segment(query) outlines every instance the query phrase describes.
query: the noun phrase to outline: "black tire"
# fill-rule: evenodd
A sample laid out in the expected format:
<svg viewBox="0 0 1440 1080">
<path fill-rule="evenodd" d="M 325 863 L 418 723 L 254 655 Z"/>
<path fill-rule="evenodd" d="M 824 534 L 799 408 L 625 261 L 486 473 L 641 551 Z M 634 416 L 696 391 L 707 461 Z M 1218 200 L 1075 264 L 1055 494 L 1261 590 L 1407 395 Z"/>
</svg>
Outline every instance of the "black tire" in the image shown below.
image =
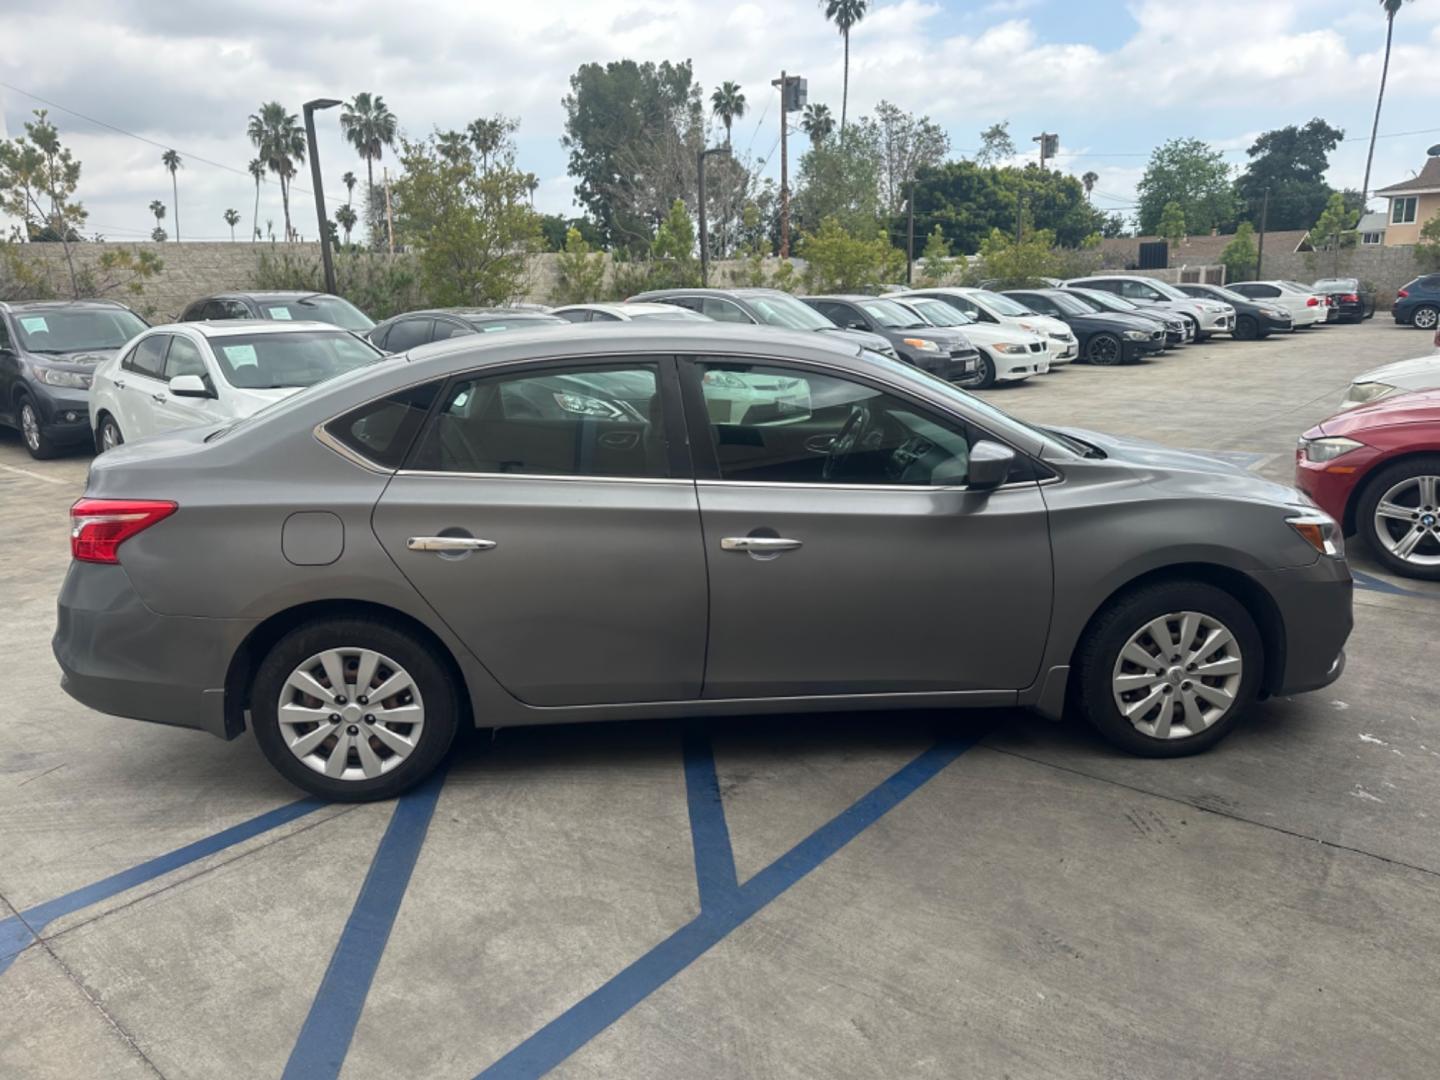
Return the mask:
<svg viewBox="0 0 1440 1080">
<path fill-rule="evenodd" d="M 1260 336 L 1258 321 L 1251 316 L 1243 315 L 1238 317 L 1233 334 L 1233 339 L 1247 341 L 1256 340 Z"/>
<path fill-rule="evenodd" d="M 32 399 L 27 395 L 20 395 L 17 405 L 17 421 L 21 434 L 22 441 L 32 458 L 39 460 L 47 460 L 58 456 L 60 451 L 54 442 L 44 432 L 40 423 L 40 414 Z"/>
<path fill-rule="evenodd" d="M 1425 580 L 1440 580 L 1440 566 L 1423 566 L 1410 563 L 1388 550 L 1378 537 L 1375 512 L 1381 498 L 1389 490 L 1406 479 L 1422 475 L 1440 477 L 1440 454 L 1428 454 L 1409 458 L 1382 469 L 1369 478 L 1362 489 L 1355 507 L 1355 521 L 1357 530 L 1365 540 L 1377 561 L 1394 573 L 1408 577 Z M 1429 511 L 1440 515 L 1440 506 Z M 1440 533 L 1431 535 L 1440 541 Z"/>
<path fill-rule="evenodd" d="M 1093 335 L 1087 345 L 1086 358 L 1091 364 L 1099 366 L 1115 366 L 1124 362 L 1124 346 L 1119 336 L 1112 333 L 1103 332 Z"/>
<path fill-rule="evenodd" d="M 97 454 L 103 453 L 107 448 L 107 440 L 109 444 L 109 449 L 124 444 L 124 437 L 116 421 L 107 413 L 102 413 L 100 417 L 100 423 L 95 435 L 95 449 Z M 107 439 L 107 433 L 114 434 Z"/>
<path fill-rule="evenodd" d="M 979 369 L 979 378 L 971 384 L 971 389 L 988 389 L 994 387 L 997 373 L 995 363 L 991 357 L 982 348 L 980 352 Z"/>
<path fill-rule="evenodd" d="M 1264 665 L 1264 647 L 1255 623 L 1243 605 L 1228 592 L 1203 582 L 1179 580 L 1138 587 L 1115 598 L 1093 619 L 1075 655 L 1074 701 L 1088 722 L 1110 743 L 1137 756 L 1160 758 L 1185 756 L 1206 750 L 1225 736 L 1242 718 L 1257 695 Z M 1112 679 L 1120 653 L 1132 636 L 1153 620 L 1175 612 L 1197 612 L 1217 620 L 1232 633 L 1243 665 L 1239 685 L 1228 711 L 1198 733 L 1164 740 L 1143 732 L 1122 715 L 1113 694 Z"/>
<path fill-rule="evenodd" d="M 1426 304 L 1416 308 L 1411 317 L 1411 324 L 1420 329 L 1428 331 L 1434 331 L 1440 322 L 1440 309 L 1433 305 Z"/>
<path fill-rule="evenodd" d="M 250 710 L 256 738 L 267 760 L 291 783 L 311 794 L 335 801 L 371 801 L 395 797 L 422 781 L 438 767 L 453 743 L 461 714 L 457 687 L 448 669 L 433 657 L 433 648 L 406 629 L 380 619 L 357 617 L 319 620 L 296 628 L 278 641 L 262 661 L 252 683 Z M 328 777 L 304 764 L 286 745 L 277 716 L 281 692 L 292 672 L 308 659 L 328 649 L 359 648 L 375 650 L 404 668 L 414 681 L 424 705 L 424 723 L 416 746 L 399 765 L 375 778 L 348 780 Z"/>
</svg>

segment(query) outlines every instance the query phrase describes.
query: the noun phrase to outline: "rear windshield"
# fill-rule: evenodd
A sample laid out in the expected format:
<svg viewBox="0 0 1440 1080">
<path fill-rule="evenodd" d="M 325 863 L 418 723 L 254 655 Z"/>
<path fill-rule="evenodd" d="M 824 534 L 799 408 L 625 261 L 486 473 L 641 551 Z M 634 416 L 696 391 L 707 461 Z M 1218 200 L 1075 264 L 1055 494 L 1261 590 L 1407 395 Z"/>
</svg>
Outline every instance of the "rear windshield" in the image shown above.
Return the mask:
<svg viewBox="0 0 1440 1080">
<path fill-rule="evenodd" d="M 974 295 L 976 301 L 985 305 L 1000 315 L 1009 316 L 1021 316 L 1035 314 L 1031 310 L 1012 298 L 984 290 L 979 290 Z"/>
<path fill-rule="evenodd" d="M 264 389 L 308 387 L 352 370 L 368 366 L 383 358 L 383 354 L 368 343 L 347 332 L 318 330 L 265 334 L 216 336 L 210 343 L 222 375 L 231 386 L 247 389 Z"/>
<path fill-rule="evenodd" d="M 936 326 L 950 327 L 971 325 L 976 320 L 943 301 L 920 297 L 905 297 L 904 304 L 920 312 L 927 321 Z"/>
<path fill-rule="evenodd" d="M 59 308 L 36 311 L 20 311 L 13 314 L 21 344 L 28 353 L 59 354 L 84 351 L 117 349 L 146 328 L 148 324 L 134 313 L 122 308 L 107 310 Z"/>
<path fill-rule="evenodd" d="M 745 298 L 762 323 L 780 328 L 802 330 L 834 329 L 834 324 L 827 318 L 794 297 L 784 294 L 770 294 L 758 295 L 750 294 Z"/>
<path fill-rule="evenodd" d="M 254 298 L 264 318 L 283 321 L 320 321 L 348 330 L 367 331 L 375 325 L 374 321 L 347 301 L 339 297 L 323 294 L 292 299 Z"/>
</svg>

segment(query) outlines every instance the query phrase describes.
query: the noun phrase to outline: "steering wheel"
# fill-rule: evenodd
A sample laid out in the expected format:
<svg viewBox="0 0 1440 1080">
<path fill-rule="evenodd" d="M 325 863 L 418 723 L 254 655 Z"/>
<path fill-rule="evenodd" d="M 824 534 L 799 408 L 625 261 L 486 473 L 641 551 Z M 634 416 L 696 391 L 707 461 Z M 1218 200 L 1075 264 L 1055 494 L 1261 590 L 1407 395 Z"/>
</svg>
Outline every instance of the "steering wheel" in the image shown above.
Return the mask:
<svg viewBox="0 0 1440 1080">
<path fill-rule="evenodd" d="M 854 451 L 870 427 L 871 417 L 869 408 L 863 404 L 854 404 L 845 422 L 830 444 L 822 469 L 822 476 L 826 481 L 840 479 L 845 461 Z"/>
</svg>

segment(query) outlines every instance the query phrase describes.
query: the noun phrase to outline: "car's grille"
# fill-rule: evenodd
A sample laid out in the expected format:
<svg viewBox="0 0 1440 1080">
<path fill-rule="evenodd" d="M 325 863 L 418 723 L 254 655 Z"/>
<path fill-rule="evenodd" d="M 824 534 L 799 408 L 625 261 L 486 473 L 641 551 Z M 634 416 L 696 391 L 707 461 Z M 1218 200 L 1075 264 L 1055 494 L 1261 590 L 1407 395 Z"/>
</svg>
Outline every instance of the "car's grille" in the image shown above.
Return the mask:
<svg viewBox="0 0 1440 1080">
<path fill-rule="evenodd" d="M 1036 342 L 1029 345 L 1029 351 L 1034 352 L 1039 352 L 1044 351 L 1046 347 L 1043 342 Z"/>
<path fill-rule="evenodd" d="M 957 349 L 951 350 L 950 355 L 951 359 L 956 360 L 961 360 L 978 359 L 980 353 L 975 349 Z"/>
<path fill-rule="evenodd" d="M 1069 333 L 1053 333 L 1053 332 L 1048 335 L 1051 339 L 1065 343 L 1071 343 L 1074 339 Z"/>
</svg>

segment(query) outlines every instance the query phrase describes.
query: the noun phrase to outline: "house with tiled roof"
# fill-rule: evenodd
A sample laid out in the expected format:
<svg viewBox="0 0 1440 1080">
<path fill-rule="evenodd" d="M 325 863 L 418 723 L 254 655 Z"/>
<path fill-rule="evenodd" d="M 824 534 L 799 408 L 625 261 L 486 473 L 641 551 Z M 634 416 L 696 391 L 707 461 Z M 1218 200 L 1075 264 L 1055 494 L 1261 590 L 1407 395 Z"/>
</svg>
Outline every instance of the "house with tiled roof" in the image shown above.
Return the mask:
<svg viewBox="0 0 1440 1080">
<path fill-rule="evenodd" d="M 1426 222 L 1440 213 L 1440 154 L 1429 157 L 1419 174 L 1411 179 L 1376 190 L 1374 194 L 1389 200 L 1384 246 L 1410 245 L 1418 243 L 1420 231 Z"/>
</svg>

